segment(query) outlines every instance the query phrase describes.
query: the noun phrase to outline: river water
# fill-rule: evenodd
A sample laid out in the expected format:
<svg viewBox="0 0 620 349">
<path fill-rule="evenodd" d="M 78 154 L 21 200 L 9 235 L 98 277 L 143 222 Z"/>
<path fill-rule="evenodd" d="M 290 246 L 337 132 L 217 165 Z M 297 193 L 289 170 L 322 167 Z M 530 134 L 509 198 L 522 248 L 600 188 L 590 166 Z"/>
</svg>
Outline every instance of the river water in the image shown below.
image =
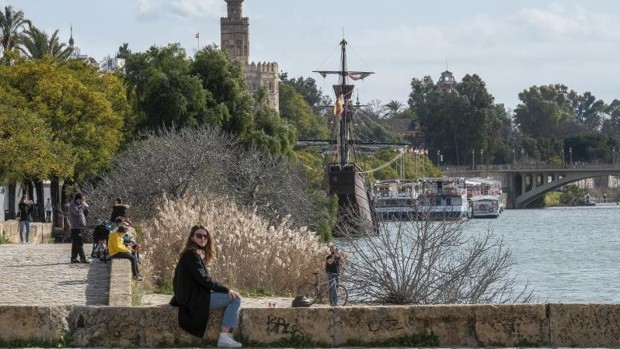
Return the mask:
<svg viewBox="0 0 620 349">
<path fill-rule="evenodd" d="M 545 302 L 567 302 L 620 303 L 620 206 L 613 204 L 607 206 L 506 210 L 498 219 L 488 220 L 472 220 L 466 229 L 472 233 L 491 228 L 497 236 L 501 236 L 512 253 L 516 263 L 512 269 L 512 273 L 517 279 L 519 284 L 524 285 L 529 282 L 538 301 Z"/>
</svg>

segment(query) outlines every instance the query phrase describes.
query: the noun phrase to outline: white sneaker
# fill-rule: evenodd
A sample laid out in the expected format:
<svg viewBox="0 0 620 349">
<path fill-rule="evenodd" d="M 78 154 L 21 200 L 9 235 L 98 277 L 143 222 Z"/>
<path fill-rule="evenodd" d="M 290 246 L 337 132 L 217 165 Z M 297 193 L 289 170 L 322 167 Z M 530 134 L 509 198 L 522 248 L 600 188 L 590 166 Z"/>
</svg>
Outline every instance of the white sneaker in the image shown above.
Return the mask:
<svg viewBox="0 0 620 349">
<path fill-rule="evenodd" d="M 242 344 L 234 340 L 232 335 L 229 333 L 220 333 L 217 344 L 217 347 L 239 348 L 241 348 Z"/>
</svg>

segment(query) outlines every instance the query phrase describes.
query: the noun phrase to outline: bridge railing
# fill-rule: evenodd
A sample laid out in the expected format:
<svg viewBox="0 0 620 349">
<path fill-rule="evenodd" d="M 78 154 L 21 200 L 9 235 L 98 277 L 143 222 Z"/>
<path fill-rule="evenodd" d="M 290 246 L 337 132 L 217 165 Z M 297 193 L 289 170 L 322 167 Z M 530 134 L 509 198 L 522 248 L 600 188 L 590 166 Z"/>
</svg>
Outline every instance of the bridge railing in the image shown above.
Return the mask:
<svg viewBox="0 0 620 349">
<path fill-rule="evenodd" d="M 470 172 L 493 171 L 529 170 L 543 170 L 547 169 L 551 170 L 564 169 L 620 169 L 620 163 L 615 163 L 591 162 L 587 163 L 583 162 L 575 162 L 571 164 L 568 163 L 564 164 L 554 164 L 542 162 L 536 162 L 538 163 L 514 164 L 479 165 L 471 166 L 458 166 L 446 165 L 440 166 L 440 170 L 446 174 L 453 172 Z"/>
</svg>

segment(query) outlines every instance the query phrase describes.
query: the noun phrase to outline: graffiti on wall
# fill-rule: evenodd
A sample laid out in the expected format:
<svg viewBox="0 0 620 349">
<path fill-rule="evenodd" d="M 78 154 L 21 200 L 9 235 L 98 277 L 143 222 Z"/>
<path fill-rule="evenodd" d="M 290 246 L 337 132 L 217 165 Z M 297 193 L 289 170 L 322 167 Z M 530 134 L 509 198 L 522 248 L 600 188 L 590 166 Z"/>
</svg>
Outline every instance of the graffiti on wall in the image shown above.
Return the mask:
<svg viewBox="0 0 620 349">
<path fill-rule="evenodd" d="M 266 322 L 267 328 L 267 335 L 276 334 L 299 335 L 305 335 L 305 333 L 301 330 L 297 324 L 292 324 L 286 321 L 283 317 L 273 316 L 269 315 Z"/>
</svg>

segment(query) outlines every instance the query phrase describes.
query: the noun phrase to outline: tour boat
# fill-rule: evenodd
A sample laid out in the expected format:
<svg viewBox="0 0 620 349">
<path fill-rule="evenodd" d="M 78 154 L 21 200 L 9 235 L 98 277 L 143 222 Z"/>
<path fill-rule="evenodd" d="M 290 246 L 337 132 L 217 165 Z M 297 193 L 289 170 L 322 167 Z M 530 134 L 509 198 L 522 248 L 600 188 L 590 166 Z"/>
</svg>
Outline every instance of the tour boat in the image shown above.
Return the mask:
<svg viewBox="0 0 620 349">
<path fill-rule="evenodd" d="M 498 218 L 504 208 L 501 182 L 492 179 L 484 178 L 469 178 L 466 180 L 467 196 L 469 203 L 469 218 Z"/>
<path fill-rule="evenodd" d="M 385 220 L 420 220 L 424 219 L 435 220 L 458 219 L 467 218 L 468 206 L 464 178 L 442 177 L 440 178 L 422 178 L 414 180 L 387 180 L 375 182 L 372 189 L 372 197 L 375 213 Z"/>
<path fill-rule="evenodd" d="M 500 214 L 500 198 L 496 196 L 486 195 L 476 196 L 470 199 L 470 207 L 469 218 L 498 218 Z"/>
</svg>

